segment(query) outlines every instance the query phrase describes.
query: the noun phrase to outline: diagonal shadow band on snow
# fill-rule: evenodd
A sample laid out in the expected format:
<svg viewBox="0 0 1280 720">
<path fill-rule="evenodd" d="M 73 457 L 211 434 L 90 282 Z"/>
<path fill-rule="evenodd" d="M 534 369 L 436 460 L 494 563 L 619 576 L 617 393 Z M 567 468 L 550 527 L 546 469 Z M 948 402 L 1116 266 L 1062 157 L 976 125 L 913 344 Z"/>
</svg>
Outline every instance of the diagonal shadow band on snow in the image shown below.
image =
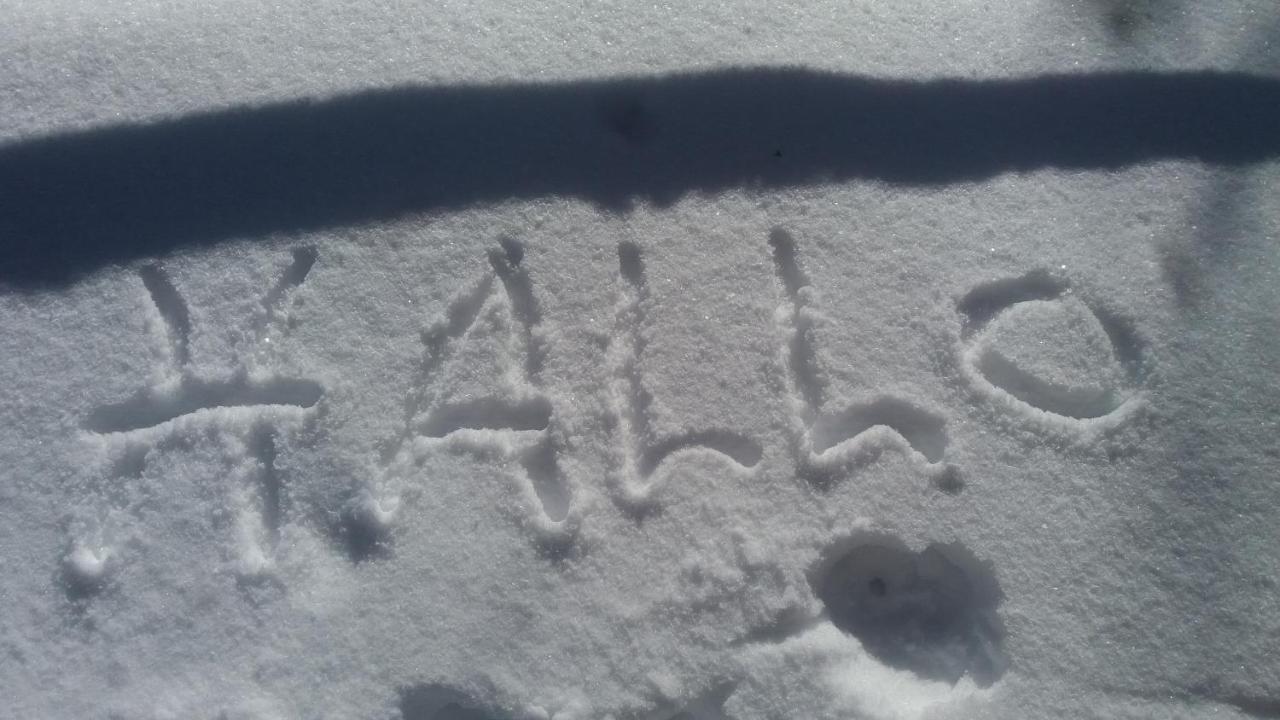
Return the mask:
<svg viewBox="0 0 1280 720">
<path fill-rule="evenodd" d="M 835 74 L 795 68 L 743 68 L 677 75 L 554 83 L 390 88 L 319 100 L 300 100 L 16 141 L 0 147 L 0 284 L 27 291 L 61 285 L 106 264 L 161 254 L 185 246 L 278 232 L 298 232 L 499 201 L 550 196 L 580 198 L 621 212 L 637 200 L 667 205 L 687 193 L 746 187 L 765 189 L 856 179 L 923 186 L 979 180 L 1004 172 L 1050 167 L 1101 170 L 1178 157 L 1229 166 L 1280 157 L 1280 78 L 1216 72 L 1075 74 L 991 80 L 899 80 Z"/>
</svg>

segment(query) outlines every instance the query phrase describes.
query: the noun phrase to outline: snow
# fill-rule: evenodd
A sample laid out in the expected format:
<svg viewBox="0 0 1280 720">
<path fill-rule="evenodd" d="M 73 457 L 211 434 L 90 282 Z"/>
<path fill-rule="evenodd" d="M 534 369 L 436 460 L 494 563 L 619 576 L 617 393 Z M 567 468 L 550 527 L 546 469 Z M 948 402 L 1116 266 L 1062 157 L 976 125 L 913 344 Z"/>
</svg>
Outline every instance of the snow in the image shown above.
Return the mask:
<svg viewBox="0 0 1280 720">
<path fill-rule="evenodd" d="M 0 0 L 0 111 L 0 578 L 0 717 L 662 720 L 1275 717 L 1280 704 L 1279 484 L 1280 376 L 1279 9 L 1267 0 L 1022 0 L 1004 3 L 390 3 Z"/>
</svg>

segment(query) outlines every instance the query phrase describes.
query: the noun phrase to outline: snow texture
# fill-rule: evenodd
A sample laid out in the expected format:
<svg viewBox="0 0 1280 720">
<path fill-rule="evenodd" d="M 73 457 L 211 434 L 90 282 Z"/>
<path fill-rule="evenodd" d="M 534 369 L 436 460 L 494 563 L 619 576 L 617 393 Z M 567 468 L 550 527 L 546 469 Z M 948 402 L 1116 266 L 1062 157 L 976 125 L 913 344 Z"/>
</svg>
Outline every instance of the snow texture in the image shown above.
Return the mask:
<svg viewBox="0 0 1280 720">
<path fill-rule="evenodd" d="M 1271 0 L 1068 0 L 653 4 L 624 3 L 0 0 L 0 422 L 0 717 L 448 720 L 685 720 L 1280 717 L 1280 449 L 1280 9 Z"/>
</svg>

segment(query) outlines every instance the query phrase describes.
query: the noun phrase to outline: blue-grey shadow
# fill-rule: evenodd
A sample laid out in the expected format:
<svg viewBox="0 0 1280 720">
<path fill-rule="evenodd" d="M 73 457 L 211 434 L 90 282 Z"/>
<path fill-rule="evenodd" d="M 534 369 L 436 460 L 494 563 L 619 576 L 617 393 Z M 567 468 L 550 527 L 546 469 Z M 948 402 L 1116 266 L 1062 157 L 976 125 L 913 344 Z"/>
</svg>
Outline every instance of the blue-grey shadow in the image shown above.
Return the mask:
<svg viewBox="0 0 1280 720">
<path fill-rule="evenodd" d="M 553 83 L 393 88 L 321 100 L 302 100 L 24 140 L 0 147 L 0 283 L 22 291 L 61 285 L 103 265 L 159 255 L 189 245 L 347 225 L 507 200 L 554 196 L 583 199 L 620 212 L 639 200 L 665 205 L 690 192 L 713 192 L 740 187 L 766 189 L 858 179 L 908 185 L 938 185 L 1042 168 L 1112 169 L 1151 160 L 1185 158 L 1223 166 L 1250 163 L 1280 156 L 1280 79 L 1219 72 L 1078 74 L 995 80 L 891 80 L 785 68 L 757 68 L 652 77 Z"/>
</svg>

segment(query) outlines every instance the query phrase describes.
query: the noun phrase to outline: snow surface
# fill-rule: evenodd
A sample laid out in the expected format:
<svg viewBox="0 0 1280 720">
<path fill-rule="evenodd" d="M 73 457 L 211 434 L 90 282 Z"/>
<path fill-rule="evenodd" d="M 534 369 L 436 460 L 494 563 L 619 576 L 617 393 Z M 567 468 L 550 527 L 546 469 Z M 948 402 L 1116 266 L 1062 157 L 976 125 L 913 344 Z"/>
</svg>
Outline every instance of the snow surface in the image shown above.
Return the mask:
<svg viewBox="0 0 1280 720">
<path fill-rule="evenodd" d="M 1280 7 L 1270 0 L 1069 0 L 659 4 L 331 2 L 2 0 L 0 4 L 0 375 L 0 718 L 847 719 L 1280 717 L 1280 362 Z"/>
</svg>

